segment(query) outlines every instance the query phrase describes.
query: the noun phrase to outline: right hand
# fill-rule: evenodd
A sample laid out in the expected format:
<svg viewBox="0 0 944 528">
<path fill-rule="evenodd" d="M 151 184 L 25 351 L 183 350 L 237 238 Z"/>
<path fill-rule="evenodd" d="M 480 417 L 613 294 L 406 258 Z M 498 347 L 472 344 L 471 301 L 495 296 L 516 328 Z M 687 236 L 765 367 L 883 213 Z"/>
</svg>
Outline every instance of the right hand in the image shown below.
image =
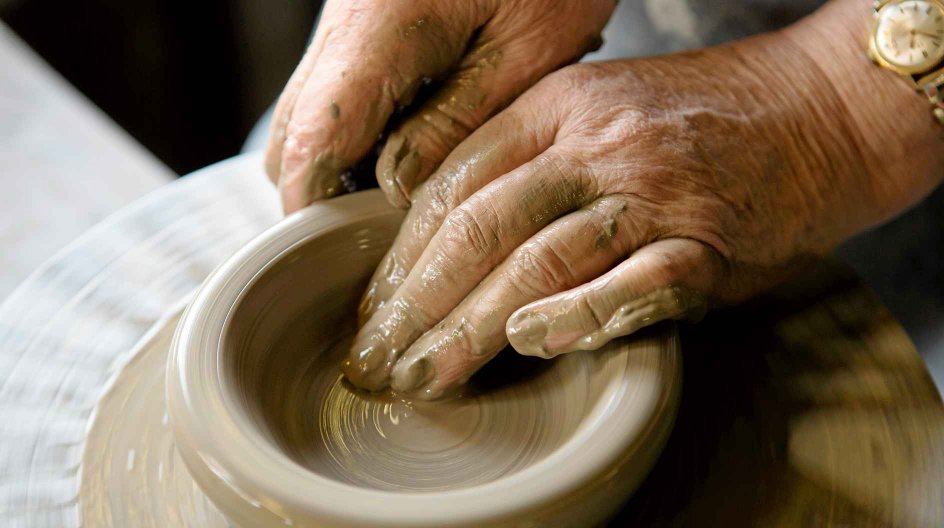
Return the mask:
<svg viewBox="0 0 944 528">
<path fill-rule="evenodd" d="M 387 140 L 376 167 L 378 183 L 392 204 L 408 208 L 412 192 L 466 136 L 546 74 L 577 59 L 600 44 L 600 33 L 615 6 L 616 0 L 328 0 L 313 41 L 286 87 L 276 107 L 266 158 L 266 171 L 279 190 L 286 213 L 342 192 L 341 175 L 372 148 L 396 108 L 408 105 L 420 86 L 432 79 L 441 81 L 436 92 L 411 114 L 405 116 Z"/>
</svg>

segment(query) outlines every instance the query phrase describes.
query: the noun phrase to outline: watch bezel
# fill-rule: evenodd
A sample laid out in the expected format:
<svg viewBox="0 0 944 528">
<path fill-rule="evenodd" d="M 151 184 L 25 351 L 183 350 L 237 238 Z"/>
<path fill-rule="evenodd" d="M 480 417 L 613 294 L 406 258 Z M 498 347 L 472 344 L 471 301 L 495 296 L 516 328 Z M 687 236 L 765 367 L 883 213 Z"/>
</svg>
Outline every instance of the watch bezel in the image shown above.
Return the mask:
<svg viewBox="0 0 944 528">
<path fill-rule="evenodd" d="M 876 2 L 871 30 L 869 38 L 869 53 L 872 59 L 882 66 L 894 71 L 900 75 L 908 77 L 916 88 L 920 82 L 917 76 L 928 77 L 934 76 L 944 70 L 944 58 L 928 65 L 923 64 L 912 67 L 902 66 L 892 62 L 883 55 L 876 42 L 878 26 L 880 21 L 880 16 L 882 11 L 894 5 L 900 4 L 908 0 L 885 0 Z M 938 6 L 944 13 L 944 3 L 940 0 L 923 0 Z"/>
</svg>

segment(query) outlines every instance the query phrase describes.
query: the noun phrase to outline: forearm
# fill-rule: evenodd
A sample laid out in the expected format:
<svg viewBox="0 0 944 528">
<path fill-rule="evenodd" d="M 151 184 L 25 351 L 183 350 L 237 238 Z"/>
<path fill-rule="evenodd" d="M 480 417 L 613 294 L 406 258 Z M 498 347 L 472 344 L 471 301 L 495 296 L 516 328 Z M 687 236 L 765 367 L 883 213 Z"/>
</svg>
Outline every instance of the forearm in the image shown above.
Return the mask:
<svg viewBox="0 0 944 528">
<path fill-rule="evenodd" d="M 842 115 L 836 117 L 843 122 L 853 148 L 859 152 L 878 200 L 873 206 L 873 217 L 865 220 L 872 224 L 886 220 L 919 200 L 933 189 L 944 176 L 944 129 L 932 115 L 927 98 L 910 87 L 906 81 L 895 74 L 872 63 L 867 56 L 867 40 L 872 21 L 871 1 L 866 0 L 832 0 L 814 14 L 784 30 L 783 34 L 808 56 L 821 72 L 842 108 Z"/>
</svg>

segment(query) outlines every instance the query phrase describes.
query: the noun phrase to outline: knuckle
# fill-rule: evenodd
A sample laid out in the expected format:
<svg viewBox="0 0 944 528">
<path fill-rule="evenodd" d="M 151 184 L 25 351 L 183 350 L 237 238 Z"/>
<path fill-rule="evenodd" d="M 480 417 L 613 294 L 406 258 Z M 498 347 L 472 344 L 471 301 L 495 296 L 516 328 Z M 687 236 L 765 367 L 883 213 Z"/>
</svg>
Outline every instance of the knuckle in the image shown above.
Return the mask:
<svg viewBox="0 0 944 528">
<path fill-rule="evenodd" d="M 387 347 L 397 355 L 401 354 L 417 339 L 423 334 L 424 330 L 432 326 L 438 320 L 435 313 L 428 307 L 412 298 L 399 297 L 390 302 L 385 317 L 378 327 L 377 336 Z"/>
<path fill-rule="evenodd" d="M 460 116 L 458 112 L 450 110 L 446 105 L 437 105 L 432 108 L 426 109 L 411 119 L 403 128 L 411 137 L 412 142 L 429 157 L 438 161 L 445 157 L 457 145 L 471 133 L 477 123 L 467 118 Z"/>
<path fill-rule="evenodd" d="M 512 279 L 524 293 L 539 296 L 568 289 L 576 281 L 570 265 L 564 257 L 550 245 L 539 247 L 532 245 L 526 245 L 519 250 L 514 261 Z"/>
<path fill-rule="evenodd" d="M 425 185 L 425 201 L 427 206 L 430 210 L 435 211 L 443 218 L 458 206 L 457 194 L 453 179 L 436 174 L 429 179 Z"/>
<path fill-rule="evenodd" d="M 667 251 L 657 251 L 653 256 L 651 276 L 660 283 L 667 284 L 673 284 L 685 278 L 690 271 L 691 263 L 688 259 L 682 258 L 673 252 Z"/>
<path fill-rule="evenodd" d="M 476 358 L 485 356 L 487 352 L 486 347 L 477 339 L 470 323 L 464 317 L 458 323 L 452 333 L 456 356 L 464 358 Z"/>
<path fill-rule="evenodd" d="M 574 152 L 568 147 L 559 147 L 542 154 L 536 159 L 542 169 L 553 181 L 557 181 L 569 191 L 585 194 L 592 190 L 593 182 L 585 161 L 578 152 Z"/>
<path fill-rule="evenodd" d="M 444 249 L 446 253 L 454 256 L 461 256 L 458 260 L 478 262 L 496 252 L 500 239 L 491 219 L 493 215 L 488 213 L 489 209 L 484 207 L 473 210 L 473 208 L 465 205 L 461 205 L 450 212 L 445 219 L 443 227 L 443 237 Z"/>
<path fill-rule="evenodd" d="M 453 146 L 469 135 L 479 125 L 481 120 L 474 115 L 471 110 L 457 106 L 462 103 L 456 102 L 456 94 L 449 95 L 448 101 L 439 103 L 422 118 L 429 124 L 428 130 L 435 133 L 433 139 L 438 139 Z"/>
<path fill-rule="evenodd" d="M 610 318 L 603 307 L 597 305 L 597 300 L 591 296 L 586 295 L 580 297 L 577 301 L 576 309 L 577 313 L 582 314 L 587 320 L 591 321 L 593 328 L 603 328 L 606 323 Z"/>
</svg>

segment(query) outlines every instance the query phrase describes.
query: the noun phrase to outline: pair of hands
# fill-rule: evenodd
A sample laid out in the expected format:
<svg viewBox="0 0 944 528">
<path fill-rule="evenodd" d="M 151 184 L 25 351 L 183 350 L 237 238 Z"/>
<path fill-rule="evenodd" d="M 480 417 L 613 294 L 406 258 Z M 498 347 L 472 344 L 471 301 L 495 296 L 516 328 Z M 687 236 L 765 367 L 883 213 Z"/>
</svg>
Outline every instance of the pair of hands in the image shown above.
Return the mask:
<svg viewBox="0 0 944 528">
<path fill-rule="evenodd" d="M 316 37 L 278 104 L 266 165 L 288 212 L 341 192 L 341 174 L 369 151 L 397 108 L 407 104 L 426 79 L 444 79 L 435 94 L 406 117 L 390 135 L 377 163 L 377 179 L 392 204 L 410 208 L 397 238 L 371 280 L 360 307 L 360 328 L 343 369 L 353 384 L 373 391 L 391 387 L 413 397 L 435 398 L 462 384 L 509 342 L 522 354 L 550 357 L 577 350 L 591 350 L 660 320 L 698 317 L 710 301 L 735 302 L 774 284 L 806 261 L 887 213 L 881 202 L 887 191 L 862 157 L 863 146 L 823 71 L 788 34 L 771 34 L 721 48 L 649 59 L 566 66 L 594 46 L 615 4 L 612 0 L 497 1 L 370 0 L 357 3 L 328 1 Z"/>
</svg>

